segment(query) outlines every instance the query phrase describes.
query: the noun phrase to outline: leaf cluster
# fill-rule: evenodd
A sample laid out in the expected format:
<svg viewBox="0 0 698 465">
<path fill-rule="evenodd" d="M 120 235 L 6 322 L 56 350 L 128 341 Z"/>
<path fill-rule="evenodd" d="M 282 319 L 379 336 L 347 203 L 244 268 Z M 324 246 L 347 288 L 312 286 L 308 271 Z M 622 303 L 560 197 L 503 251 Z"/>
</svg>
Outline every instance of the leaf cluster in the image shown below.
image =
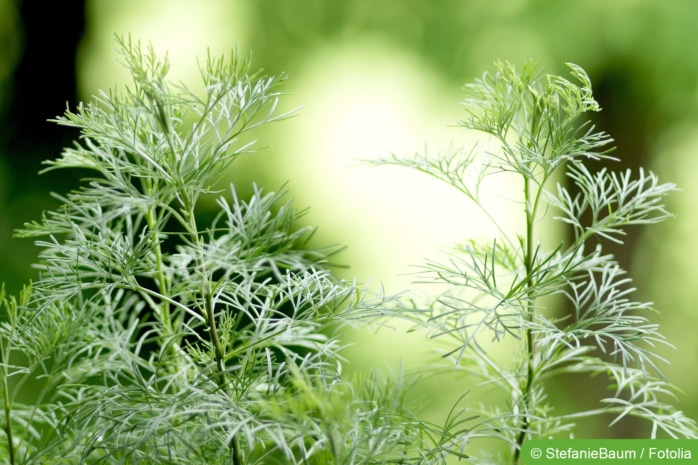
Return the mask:
<svg viewBox="0 0 698 465">
<path fill-rule="evenodd" d="M 412 418 L 402 404 L 394 401 L 403 387 L 374 376 L 351 383 L 342 376 L 338 329 L 378 312 L 383 299 L 372 300 L 354 283 L 336 280 L 326 262 L 337 249 L 309 250 L 307 243 L 313 229 L 295 226 L 304 212 L 296 210 L 283 192 L 267 192 L 256 186 L 248 199 L 240 198 L 234 185 L 218 190 L 219 177 L 241 156 L 257 150 L 246 135 L 260 126 L 286 117 L 276 113 L 281 79 L 249 73 L 249 63 L 234 53 L 228 59 L 209 57 L 199 66 L 203 87 L 199 93 L 167 80 L 168 63 L 129 39 L 117 38 L 123 59 L 133 77 L 132 86 L 106 93 L 55 120 L 59 124 L 80 129 L 81 139 L 48 164 L 47 170 L 80 168 L 93 174 L 78 189 L 59 199 L 62 206 L 22 229 L 18 235 L 35 238 L 40 247 L 39 278 L 18 299 L 5 298 L 5 320 L 0 327 L 0 377 L 6 439 L 0 447 L 0 456 L 10 464 L 136 463 L 140 464 L 371 463 L 397 460 L 410 454 L 418 439 Z M 218 195 L 218 215 L 203 227 L 197 207 L 203 194 Z"/>
</svg>

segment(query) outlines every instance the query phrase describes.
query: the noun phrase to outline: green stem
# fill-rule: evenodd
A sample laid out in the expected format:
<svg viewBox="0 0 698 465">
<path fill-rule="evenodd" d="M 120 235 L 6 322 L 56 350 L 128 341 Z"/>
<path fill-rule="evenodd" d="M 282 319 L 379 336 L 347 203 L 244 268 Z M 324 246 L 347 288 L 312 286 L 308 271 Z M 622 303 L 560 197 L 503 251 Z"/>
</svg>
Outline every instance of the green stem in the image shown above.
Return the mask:
<svg viewBox="0 0 698 465">
<path fill-rule="evenodd" d="M 155 253 L 155 278 L 160 294 L 169 295 L 169 288 L 163 265 L 163 255 L 157 225 L 157 220 L 155 211 L 151 208 L 147 213 L 146 218 L 149 228 L 152 233 L 153 248 Z M 171 319 L 170 307 L 168 302 L 164 301 L 160 303 L 159 308 L 161 319 L 169 335 L 173 333 L 173 325 Z"/>
<path fill-rule="evenodd" d="M 170 297 L 170 290 L 171 284 L 170 280 L 165 272 L 163 253 L 159 233 L 158 218 L 156 207 L 149 207 L 146 213 L 145 217 L 152 235 L 152 246 L 155 256 L 155 269 L 154 277 L 159 293 L 164 296 Z M 153 307 L 162 326 L 162 332 L 163 342 L 176 335 L 175 327 L 178 326 L 172 321 L 171 306 L 170 301 L 166 299 L 160 299 L 158 303 Z M 172 344 L 168 344 L 171 353 L 174 359 L 174 363 L 173 367 L 174 371 L 179 371 L 180 363 L 180 352 L 181 340 Z M 157 189 L 150 182 L 146 182 L 144 189 L 148 195 L 156 195 Z"/>
<path fill-rule="evenodd" d="M 224 350 L 222 346 L 218 335 L 213 301 L 210 288 L 207 281 L 204 286 L 205 313 L 209 331 L 209 336 L 214 352 L 216 364 L 218 370 L 217 379 L 218 379 L 217 383 L 222 390 L 228 393 L 228 388 L 225 376 L 225 370 Z"/>
<path fill-rule="evenodd" d="M 8 389 L 6 366 L 7 357 L 5 357 L 5 362 L 3 365 L 1 377 L 3 398 L 4 402 L 5 424 L 4 422 L 3 428 L 7 437 L 10 465 L 15 465 L 16 461 L 14 447 L 14 442 L 11 418 L 12 405 Z"/>
<path fill-rule="evenodd" d="M 159 231 L 157 227 L 158 221 L 157 215 L 155 207 L 149 207 L 146 217 L 149 227 L 153 235 L 153 243 L 156 261 L 156 268 L 155 273 L 157 285 L 160 292 L 164 295 L 170 296 L 170 282 L 164 270 L 163 255 L 160 240 L 158 236 Z M 159 94 L 155 92 L 148 92 L 146 89 L 146 93 L 155 105 L 156 109 L 156 117 L 161 129 L 166 135 L 170 151 L 170 156 L 174 158 L 178 155 L 176 149 L 173 139 L 173 130 L 170 122 L 169 113 Z M 175 325 L 172 320 L 170 305 L 168 301 L 162 301 L 160 305 L 161 318 L 166 330 L 166 336 L 173 336 L 175 333 L 174 329 Z M 150 196 L 154 196 L 161 191 L 157 186 L 153 186 L 151 181 L 146 179 L 146 193 Z M 174 348 L 179 347 L 179 343 L 173 345 Z"/>
<path fill-rule="evenodd" d="M 212 292 L 208 280 L 205 280 L 204 289 L 203 288 L 206 311 L 206 317 L 209 328 L 209 337 L 214 350 L 217 370 L 217 383 L 220 389 L 226 393 L 230 394 L 226 378 L 225 357 L 223 346 L 221 345 L 217 330 Z M 236 434 L 231 440 L 231 445 L 233 456 L 233 465 L 242 465 L 242 455 L 238 437 Z M 198 265 L 203 269 L 201 261 Z"/>
<path fill-rule="evenodd" d="M 0 378 L 4 408 L 5 420 L 3 428 L 7 436 L 10 465 L 15 465 L 16 461 L 11 417 L 12 407 L 12 400 L 9 392 L 8 379 L 8 370 L 10 366 L 11 347 L 14 338 L 12 333 L 10 337 L 7 341 L 10 347 L 5 347 L 5 341 L 0 338 L 0 348 L 2 355 L 2 362 L 0 365 Z M 16 326 L 16 307 L 14 301 L 10 302 L 5 298 L 5 288 L 3 283 L 0 287 L 0 305 L 4 305 L 7 310 L 7 319 L 13 330 Z"/>
<path fill-rule="evenodd" d="M 216 365 L 217 373 L 215 377 L 219 389 L 228 395 L 232 395 L 227 382 L 225 362 L 225 351 L 218 334 L 215 312 L 215 305 L 213 299 L 213 291 L 203 258 L 201 253 L 197 253 L 196 264 L 198 272 L 202 280 L 202 287 L 201 291 L 204 304 L 204 311 L 205 317 L 208 327 L 209 338 L 214 354 Z M 194 212 L 194 202 L 187 193 L 182 192 L 181 197 L 184 210 L 188 220 L 186 227 L 188 231 L 192 242 L 198 251 L 203 251 L 203 245 L 199 235 Z M 231 444 L 234 465 L 243 465 L 242 453 L 238 436 L 234 435 L 231 440 Z"/>
<path fill-rule="evenodd" d="M 533 269 L 534 239 L 534 225 L 540 192 L 532 200 L 530 189 L 530 179 L 524 175 L 524 189 L 526 216 L 526 231 L 524 261 L 526 276 L 526 286 L 528 290 L 528 297 L 526 305 L 526 318 L 532 323 L 535 317 L 535 297 L 532 289 L 534 285 Z M 514 452 L 514 464 L 519 463 L 521 450 L 530 428 L 531 422 L 530 414 L 531 406 L 531 395 L 534 379 L 534 337 L 529 324 L 524 329 L 526 345 L 525 351 L 526 357 L 526 379 L 520 394 L 520 404 L 523 410 L 523 417 L 521 421 L 520 429 L 516 439 L 516 446 Z"/>
</svg>

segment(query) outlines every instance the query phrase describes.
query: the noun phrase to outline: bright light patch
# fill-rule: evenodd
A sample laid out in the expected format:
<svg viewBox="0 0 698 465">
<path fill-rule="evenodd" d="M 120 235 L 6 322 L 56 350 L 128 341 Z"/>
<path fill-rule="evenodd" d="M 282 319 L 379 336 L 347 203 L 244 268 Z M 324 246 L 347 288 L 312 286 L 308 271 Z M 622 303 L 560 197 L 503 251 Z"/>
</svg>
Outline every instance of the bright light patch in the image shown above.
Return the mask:
<svg viewBox="0 0 698 465">
<path fill-rule="evenodd" d="M 347 275 L 382 282 L 391 290 L 406 289 L 414 279 L 411 266 L 422 263 L 425 257 L 435 257 L 440 249 L 476 236 L 496 234 L 483 215 L 471 202 L 453 188 L 415 171 L 391 166 L 373 168 L 361 163 L 362 159 L 388 158 L 391 153 L 410 155 L 427 151 L 435 155 L 451 145 L 469 147 L 478 142 L 476 135 L 461 128 L 449 127 L 465 115 L 458 103 L 461 97 L 458 86 L 445 82 L 415 57 L 375 40 L 360 43 L 336 44 L 320 50 L 301 67 L 306 73 L 291 78 L 292 98 L 303 107 L 299 117 L 285 123 L 283 156 L 280 161 L 300 204 L 311 206 L 311 224 L 319 225 L 322 242 L 339 242 L 349 246 L 344 261 L 352 265 Z M 506 226 L 515 228 L 515 217 L 510 209 L 518 207 L 503 199 L 514 197 L 518 184 L 503 177 L 495 185 L 487 186 L 483 197 L 487 204 L 497 205 Z M 483 150 L 487 144 L 487 140 L 480 140 Z"/>
<path fill-rule="evenodd" d="M 194 2 L 183 0 L 122 0 L 118 2 L 89 1 L 87 9 L 90 27 L 80 53 L 79 82 L 82 95 L 86 98 L 96 93 L 98 89 L 107 89 L 119 84 L 131 82 L 129 73 L 115 58 L 116 47 L 112 34 L 128 35 L 144 44 L 152 44 L 158 56 L 163 57 L 167 53 L 171 66 L 170 79 L 195 86 L 199 79 L 195 57 L 204 58 L 208 49 L 215 55 L 228 54 L 245 34 L 244 11 L 238 2 L 231 2 L 224 0 L 209 0 L 205 2 Z"/>
</svg>

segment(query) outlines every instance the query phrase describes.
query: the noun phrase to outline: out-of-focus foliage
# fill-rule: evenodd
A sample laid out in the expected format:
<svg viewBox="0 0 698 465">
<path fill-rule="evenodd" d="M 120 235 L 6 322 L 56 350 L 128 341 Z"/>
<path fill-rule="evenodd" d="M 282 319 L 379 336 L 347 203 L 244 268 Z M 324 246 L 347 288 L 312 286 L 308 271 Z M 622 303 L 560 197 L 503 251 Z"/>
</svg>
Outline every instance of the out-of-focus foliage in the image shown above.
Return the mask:
<svg viewBox="0 0 698 465">
<path fill-rule="evenodd" d="M 11 79 L 12 73 L 20 55 L 20 40 L 19 36 L 17 12 L 12 2 L 4 0 L 0 2 L 0 115 L 3 115 L 7 108 L 7 102 L 11 87 Z"/>
</svg>

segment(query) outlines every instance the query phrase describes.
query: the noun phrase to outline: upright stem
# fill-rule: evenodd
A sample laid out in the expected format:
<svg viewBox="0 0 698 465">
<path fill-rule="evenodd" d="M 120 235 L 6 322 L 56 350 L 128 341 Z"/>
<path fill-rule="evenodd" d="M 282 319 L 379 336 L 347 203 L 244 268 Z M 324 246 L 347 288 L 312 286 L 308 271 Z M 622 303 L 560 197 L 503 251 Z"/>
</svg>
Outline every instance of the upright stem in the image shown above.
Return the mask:
<svg viewBox="0 0 698 465">
<path fill-rule="evenodd" d="M 533 271 L 534 237 L 534 225 L 536 214 L 536 208 L 538 200 L 538 194 L 533 200 L 530 191 L 530 179 L 524 175 L 524 188 L 526 219 L 526 230 L 524 260 L 526 279 L 526 286 L 528 290 L 528 297 L 526 305 L 526 317 L 529 322 L 533 322 L 535 315 L 535 297 L 532 290 L 534 283 Z M 516 446 L 514 452 L 514 463 L 519 463 L 521 450 L 529 430 L 531 421 L 530 415 L 531 401 L 531 395 L 534 377 L 534 337 L 529 325 L 525 325 L 524 332 L 526 344 L 525 352 L 526 356 L 526 379 L 520 394 L 520 403 L 523 407 L 523 416 L 520 426 L 520 430 L 516 439 Z"/>
<path fill-rule="evenodd" d="M 209 336 L 212 347 L 213 347 L 217 370 L 218 370 L 217 379 L 217 383 L 222 390 L 228 392 L 227 382 L 225 376 L 225 369 L 224 350 L 220 342 L 217 330 L 214 305 L 211 290 L 208 282 L 205 282 L 204 289 L 202 289 L 205 306 L 206 319 L 209 328 Z"/>
<path fill-rule="evenodd" d="M 203 311 L 208 327 L 209 338 L 214 354 L 217 372 L 215 378 L 219 389 L 228 395 L 231 395 L 226 377 L 225 356 L 225 351 L 218 334 L 213 295 L 211 284 L 202 255 L 198 252 L 195 265 L 202 280 L 201 294 L 204 305 Z M 192 242 L 198 251 L 203 251 L 203 246 L 199 235 L 194 212 L 194 200 L 190 196 L 183 192 L 181 196 L 185 213 L 188 221 L 187 228 Z M 233 465 L 243 465 L 243 459 L 239 439 L 236 434 L 231 440 L 230 444 L 232 451 Z"/>
<path fill-rule="evenodd" d="M 5 432 L 7 436 L 10 465 L 15 465 L 16 461 L 14 447 L 14 442 L 11 418 L 12 404 L 8 383 L 8 372 L 10 364 L 11 348 L 5 346 L 4 340 L 0 339 L 0 348 L 2 355 L 2 362 L 0 365 L 0 378 L 1 388 L 0 395 L 2 393 L 5 418 L 5 422 L 2 428 Z M 13 303 L 8 302 L 5 298 L 5 289 L 3 284 L 0 288 L 0 305 L 4 304 L 7 309 L 9 322 L 14 330 L 16 322 L 14 309 Z M 7 344 L 12 344 L 12 339 L 8 339 Z"/>
<path fill-rule="evenodd" d="M 217 330 L 212 292 L 209 281 L 205 279 L 203 292 L 206 309 L 206 317 L 209 328 L 209 337 L 214 350 L 217 370 L 217 383 L 220 389 L 230 395 L 227 383 L 226 374 L 224 352 L 223 346 L 221 345 Z M 238 437 L 236 434 L 231 440 L 231 445 L 234 465 L 242 465 L 242 455 Z M 199 257 L 199 262 L 198 266 L 203 267 Z"/>
<path fill-rule="evenodd" d="M 158 220 L 156 207 L 149 207 L 145 217 L 150 231 L 152 235 L 152 246 L 155 256 L 155 264 L 154 277 L 159 293 L 170 298 L 171 281 L 165 272 L 163 255 L 160 241 Z M 170 302 L 162 298 L 152 310 L 156 312 L 162 326 L 162 336 L 166 339 L 175 336 L 175 324 L 172 319 Z M 168 345 L 175 362 L 175 370 L 179 370 L 180 364 L 180 342 Z M 147 181 L 144 187 L 145 192 L 150 196 L 156 195 L 157 188 Z"/>
<path fill-rule="evenodd" d="M 155 254 L 155 279 L 159 291 L 165 295 L 169 294 L 169 288 L 163 266 L 163 257 L 158 228 L 157 227 L 157 219 L 155 211 L 152 207 L 147 213 L 146 218 L 148 225 L 153 237 L 153 247 Z M 169 302 L 163 300 L 159 307 L 160 316 L 161 320 L 164 325 L 168 335 L 174 332 L 171 318 Z"/>
<path fill-rule="evenodd" d="M 4 404 L 5 421 L 3 427 L 2 427 L 6 434 L 8 444 L 9 456 L 9 461 L 10 465 L 15 465 L 16 461 L 15 455 L 13 434 L 11 418 L 11 412 L 12 408 L 11 403 L 10 396 L 8 391 L 7 374 L 5 367 L 3 367 L 0 380 L 2 384 L 2 389 Z M 5 357 L 6 361 L 9 357 Z"/>
<path fill-rule="evenodd" d="M 153 243 L 156 261 L 156 267 L 155 274 L 158 287 L 161 293 L 165 295 L 169 295 L 170 283 L 167 276 L 164 272 L 162 251 L 159 236 L 158 238 L 157 218 L 156 207 L 149 207 L 147 214 L 147 218 L 148 225 L 153 235 Z M 161 129 L 166 135 L 170 151 L 170 156 L 174 158 L 178 155 L 175 144 L 173 140 L 173 133 L 168 111 L 160 96 L 155 92 L 144 89 L 146 94 L 156 106 L 156 118 Z M 168 336 L 174 335 L 174 326 L 170 312 L 170 304 L 166 301 L 162 301 L 160 305 L 161 318 L 164 324 Z M 159 190 L 157 186 L 153 186 L 151 181 L 146 178 L 146 193 L 150 196 L 157 195 Z"/>
</svg>

